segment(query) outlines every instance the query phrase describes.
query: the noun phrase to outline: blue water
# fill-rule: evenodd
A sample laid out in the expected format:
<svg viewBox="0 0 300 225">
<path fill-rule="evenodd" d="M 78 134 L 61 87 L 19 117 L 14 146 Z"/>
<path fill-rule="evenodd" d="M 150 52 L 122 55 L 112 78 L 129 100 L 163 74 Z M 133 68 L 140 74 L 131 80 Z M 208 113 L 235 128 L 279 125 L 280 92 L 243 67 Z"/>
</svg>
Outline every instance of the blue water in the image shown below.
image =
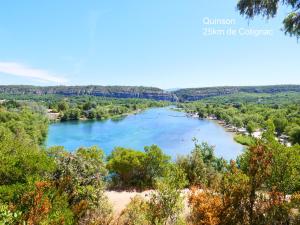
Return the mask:
<svg viewBox="0 0 300 225">
<path fill-rule="evenodd" d="M 119 146 L 131 148 L 138 150 L 143 150 L 144 146 L 155 144 L 162 148 L 164 152 L 174 158 L 178 155 L 183 155 L 188 153 L 192 150 L 194 145 L 192 140 L 194 136 L 200 142 L 204 141 L 215 146 L 215 152 L 217 156 L 221 156 L 228 160 L 236 158 L 242 151 L 243 147 L 234 141 L 232 134 L 225 131 L 224 128 L 212 121 L 186 117 L 185 113 L 172 110 L 168 108 L 153 108 L 137 114 L 128 116 L 119 120 L 91 121 L 84 121 L 56 123 L 50 125 L 46 144 L 48 147 L 57 145 L 64 146 L 67 150 L 72 151 L 81 146 L 90 146 L 97 145 L 103 149 L 106 154 L 109 154 L 114 147 Z"/>
</svg>

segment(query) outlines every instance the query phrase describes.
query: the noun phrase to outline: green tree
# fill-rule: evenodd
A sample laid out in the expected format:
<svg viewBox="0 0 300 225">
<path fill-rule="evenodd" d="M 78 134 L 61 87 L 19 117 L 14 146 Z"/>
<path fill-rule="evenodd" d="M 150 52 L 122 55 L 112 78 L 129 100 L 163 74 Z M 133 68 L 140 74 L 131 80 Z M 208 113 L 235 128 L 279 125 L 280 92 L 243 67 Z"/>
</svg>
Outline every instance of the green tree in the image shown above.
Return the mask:
<svg viewBox="0 0 300 225">
<path fill-rule="evenodd" d="M 169 166 L 165 173 L 163 177 L 157 179 L 156 187 L 156 191 L 152 193 L 149 202 L 149 209 L 147 213 L 150 224 L 158 225 L 163 224 L 171 224 L 169 225 L 178 224 L 182 224 L 183 202 L 183 198 L 181 195 L 182 190 L 187 184 L 186 176 L 183 170 L 174 164 Z"/>
<path fill-rule="evenodd" d="M 288 194 L 292 194 L 300 190 L 300 159 L 299 150 L 300 150 L 298 146 L 287 147 L 275 142 L 271 144 L 271 147 L 273 156 L 271 174 L 267 180 L 267 184 L 270 190 L 275 190 L 281 193 L 285 196 Z"/>
<path fill-rule="evenodd" d="M 65 110 L 69 109 L 69 105 L 67 101 L 63 100 L 60 101 L 60 103 L 59 101 L 57 105 L 58 111 L 67 111 Z"/>
<path fill-rule="evenodd" d="M 288 124 L 288 120 L 282 117 L 277 117 L 273 120 L 273 124 L 274 122 L 276 132 L 280 135 L 284 132 L 285 129 Z"/>
<path fill-rule="evenodd" d="M 145 147 L 145 151 L 144 168 L 145 177 L 144 175 L 145 183 L 145 185 L 149 187 L 153 187 L 155 183 L 155 179 L 160 177 L 163 175 L 164 171 L 169 164 L 170 162 L 170 157 L 164 154 L 162 150 L 157 146 L 155 145 L 151 145 L 153 146 Z"/>
<path fill-rule="evenodd" d="M 63 115 L 61 119 L 62 121 L 71 120 L 79 120 L 80 118 L 81 113 L 80 109 L 76 108 L 73 108 L 69 109 L 63 113 Z"/>
<path fill-rule="evenodd" d="M 28 136 L 16 136 L 7 129 L 0 127 L 0 195 L 0 199 L 5 202 L 10 202 L 17 203 L 23 193 L 32 190 L 34 187 L 34 182 L 43 179 L 52 171 L 54 170 L 55 166 L 54 161 L 47 157 L 46 151 L 40 149 L 38 145 L 29 139 Z"/>
<path fill-rule="evenodd" d="M 104 155 L 102 150 L 96 147 L 84 148 L 80 148 L 73 154 L 65 151 L 60 146 L 49 149 L 48 155 L 55 160 L 57 164 L 57 168 L 52 177 L 52 180 L 60 192 L 67 194 L 69 205 L 75 216 L 76 221 L 80 224 L 86 221 L 99 221 L 97 220 L 109 221 L 111 212 L 107 199 L 104 194 L 105 186 L 104 178 L 107 174 L 104 162 Z"/>
<path fill-rule="evenodd" d="M 267 18 L 273 17 L 277 14 L 279 6 L 280 5 L 290 8 L 291 12 L 286 16 L 283 22 L 284 26 L 284 33 L 292 35 L 298 38 L 300 37 L 300 4 L 298 0 L 271 0 L 273 1 L 265 0 L 255 0 L 257 1 L 249 0 L 239 0 L 237 6 L 237 7 L 241 14 L 246 16 L 246 17 L 251 19 L 258 15 L 261 15 Z"/>
<path fill-rule="evenodd" d="M 252 134 L 255 130 L 257 127 L 257 126 L 254 122 L 250 121 L 250 123 L 249 121 L 246 127 L 247 132 L 251 135 L 252 135 Z"/>
<path fill-rule="evenodd" d="M 196 110 L 199 117 L 199 118 L 203 118 L 207 117 L 207 113 L 205 108 L 198 107 Z"/>
<path fill-rule="evenodd" d="M 111 153 L 108 157 L 107 167 L 111 174 L 113 178 L 115 185 L 123 187 L 142 187 L 144 178 L 144 170 L 145 154 L 144 152 L 136 151 L 132 149 L 128 149 L 120 147 L 116 147 Z"/>
<path fill-rule="evenodd" d="M 176 162 L 178 166 L 184 170 L 187 176 L 188 182 L 189 180 L 189 185 L 193 186 L 194 185 L 202 187 L 211 187 L 217 184 L 221 174 L 220 173 L 225 167 L 226 163 L 223 159 L 217 158 L 214 154 L 214 150 L 213 146 L 209 146 L 207 143 L 203 143 L 199 144 L 195 141 L 195 147 L 189 155 L 185 156 L 178 157 Z"/>
<path fill-rule="evenodd" d="M 292 128 L 289 134 L 290 136 L 290 138 L 293 144 L 300 144 L 300 126 L 295 126 L 297 127 Z"/>
</svg>

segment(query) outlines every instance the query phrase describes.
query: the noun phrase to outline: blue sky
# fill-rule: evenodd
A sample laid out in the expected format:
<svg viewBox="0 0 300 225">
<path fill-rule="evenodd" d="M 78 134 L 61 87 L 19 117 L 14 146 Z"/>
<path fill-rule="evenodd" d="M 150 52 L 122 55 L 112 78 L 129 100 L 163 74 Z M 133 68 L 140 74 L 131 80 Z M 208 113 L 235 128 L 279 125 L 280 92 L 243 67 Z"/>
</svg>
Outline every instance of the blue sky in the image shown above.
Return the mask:
<svg viewBox="0 0 300 225">
<path fill-rule="evenodd" d="M 236 0 L 221 1 L 217 0 L 153 0 L 149 1 L 131 0 L 91 1 L 58 0 L 46 1 L 29 0 L 23 1 L 12 0 L 1 3 L 0 14 L 0 84 L 67 85 L 133 85 L 154 86 L 163 88 L 193 87 L 235 85 L 300 84 L 299 59 L 300 46 L 295 38 L 287 36 L 281 31 L 282 21 L 288 10 L 283 8 L 277 17 L 269 21 L 259 18 L 249 21 L 240 16 L 236 10 Z M 238 32 L 237 36 L 221 35 L 204 36 L 204 28 L 219 30 L 235 29 L 272 30 L 271 35 L 254 37 L 242 35 Z M 230 25 L 207 25 L 203 23 L 204 18 L 231 19 L 235 23 Z"/>
</svg>

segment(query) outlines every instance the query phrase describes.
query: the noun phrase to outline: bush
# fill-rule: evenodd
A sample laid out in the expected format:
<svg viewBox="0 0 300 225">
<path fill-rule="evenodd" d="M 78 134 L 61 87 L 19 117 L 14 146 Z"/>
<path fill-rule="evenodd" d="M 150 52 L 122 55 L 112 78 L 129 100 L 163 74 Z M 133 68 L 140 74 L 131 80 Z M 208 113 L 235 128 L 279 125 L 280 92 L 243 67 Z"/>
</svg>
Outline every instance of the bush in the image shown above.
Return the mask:
<svg viewBox="0 0 300 225">
<path fill-rule="evenodd" d="M 198 189 L 194 188 L 193 188 L 190 195 L 189 196 L 189 203 L 191 210 L 189 221 L 193 223 L 191 224 L 208 225 L 219 225 L 221 221 L 220 215 L 223 209 L 222 199 L 220 195 L 207 190 L 202 191 Z"/>
<path fill-rule="evenodd" d="M 11 210 L 10 210 L 8 205 L 0 203 L 0 224 L 3 225 L 8 225 L 15 224 L 19 221 L 20 223 L 21 212 L 18 211 L 14 212 Z"/>
<path fill-rule="evenodd" d="M 167 166 L 169 165 L 170 161 L 171 158 L 163 153 L 163 152 L 158 146 L 154 145 L 146 147 L 145 148 L 145 155 L 144 166 L 145 174 L 144 179 L 145 179 L 144 183 L 146 187 L 153 188 L 155 185 L 156 179 L 163 176 Z"/>
<path fill-rule="evenodd" d="M 153 146 L 145 147 L 145 152 L 137 151 L 129 149 L 118 147 L 114 149 L 108 159 L 107 167 L 110 172 L 112 179 L 113 183 L 113 187 L 122 188 L 139 188 L 137 189 L 154 188 L 155 179 L 162 176 L 166 167 L 170 161 L 170 157 L 164 155 L 161 149 L 155 145 L 151 145 Z"/>
<path fill-rule="evenodd" d="M 206 143 L 198 144 L 195 141 L 195 147 L 193 151 L 189 155 L 185 156 L 178 157 L 176 163 L 179 167 L 183 169 L 187 176 L 188 181 L 190 186 L 199 186 L 204 187 L 208 186 L 211 187 L 217 185 L 220 175 L 220 173 L 223 169 L 226 163 L 223 159 L 215 157 L 214 152 L 214 148 Z"/>
<path fill-rule="evenodd" d="M 242 135 L 236 135 L 235 134 L 234 139 L 237 143 L 247 146 L 250 146 L 254 144 L 254 138 L 250 136 Z"/>
<path fill-rule="evenodd" d="M 112 175 L 113 181 L 113 185 L 116 187 L 139 187 L 143 186 L 144 172 L 143 166 L 145 159 L 145 152 L 135 151 L 135 150 L 118 147 L 112 151 L 110 157 L 109 155 L 108 160 L 107 167 Z"/>
<path fill-rule="evenodd" d="M 19 201 L 22 194 L 33 189 L 34 187 L 34 182 L 43 179 L 55 169 L 54 161 L 47 156 L 45 151 L 40 149 L 38 145 L 31 141 L 27 136 L 23 137 L 22 136 L 16 137 L 6 129 L 0 130 L 0 199 L 5 202 L 11 202 L 15 204 Z"/>
<path fill-rule="evenodd" d="M 74 214 L 76 220 L 79 224 L 83 221 L 96 221 L 101 219 L 103 221 L 108 220 L 109 222 L 111 215 L 111 209 L 107 199 L 104 194 L 105 188 L 105 184 L 104 179 L 107 173 L 104 163 L 104 155 L 102 150 L 96 147 L 86 148 L 80 148 L 74 153 L 65 152 L 62 148 L 57 147 L 49 149 L 49 155 L 54 158 L 57 164 L 57 169 L 53 175 L 52 180 L 60 193 L 64 193 L 67 195 L 69 206 Z"/>
<path fill-rule="evenodd" d="M 292 128 L 289 134 L 290 136 L 290 138 L 293 144 L 299 144 L 300 146 L 300 126 L 295 126 L 297 127 Z"/>
<path fill-rule="evenodd" d="M 149 205 L 149 209 L 147 213 L 148 220 L 150 221 L 150 224 L 174 224 L 183 224 L 183 209 L 184 207 L 183 202 L 183 198 L 181 195 L 182 189 L 186 186 L 187 182 L 185 173 L 182 169 L 175 165 L 170 165 L 166 170 L 164 176 L 161 178 L 157 179 L 156 186 L 156 191 L 153 192 L 148 203 Z"/>
<path fill-rule="evenodd" d="M 118 225 L 150 225 L 150 224 L 147 217 L 147 212 L 149 208 L 147 201 L 141 197 L 137 196 L 135 196 L 121 213 L 121 214 L 118 219 L 117 222 Z"/>
</svg>

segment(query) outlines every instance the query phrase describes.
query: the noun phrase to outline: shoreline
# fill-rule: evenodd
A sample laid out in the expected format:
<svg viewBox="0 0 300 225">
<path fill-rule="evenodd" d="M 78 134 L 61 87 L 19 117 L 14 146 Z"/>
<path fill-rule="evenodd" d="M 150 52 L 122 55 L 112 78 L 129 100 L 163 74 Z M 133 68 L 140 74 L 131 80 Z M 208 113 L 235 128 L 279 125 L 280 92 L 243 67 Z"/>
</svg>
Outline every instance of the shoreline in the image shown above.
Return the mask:
<svg viewBox="0 0 300 225">
<path fill-rule="evenodd" d="M 63 120 L 56 118 L 58 119 L 51 120 L 49 117 L 49 113 L 47 113 L 47 114 L 50 124 L 55 123 L 60 123 L 69 122 L 73 121 L 72 122 L 76 121 L 78 122 L 95 121 L 103 121 L 111 119 L 117 119 L 121 117 L 124 117 L 140 113 L 151 108 L 146 108 L 148 109 L 138 109 L 131 112 L 124 113 L 119 115 L 116 115 L 109 117 L 101 119 L 90 119 L 85 117 L 81 117 L 77 120 L 69 120 L 61 121 Z"/>
</svg>

